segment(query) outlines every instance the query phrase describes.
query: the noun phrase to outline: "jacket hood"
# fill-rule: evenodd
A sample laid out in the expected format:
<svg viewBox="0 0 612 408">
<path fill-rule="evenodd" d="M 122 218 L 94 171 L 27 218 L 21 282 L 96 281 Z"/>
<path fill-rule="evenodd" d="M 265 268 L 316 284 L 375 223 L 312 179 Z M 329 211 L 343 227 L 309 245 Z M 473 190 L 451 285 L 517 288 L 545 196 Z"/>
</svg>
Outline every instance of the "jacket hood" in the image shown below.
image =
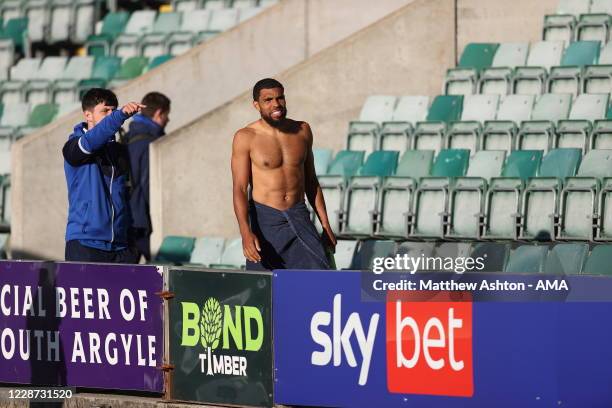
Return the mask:
<svg viewBox="0 0 612 408">
<path fill-rule="evenodd" d="M 158 137 L 165 135 L 164 129 L 150 118 L 142 114 L 138 114 L 133 117 L 133 121 L 130 125 L 130 133 L 136 134 L 140 134 L 144 133 L 152 135 Z"/>
</svg>

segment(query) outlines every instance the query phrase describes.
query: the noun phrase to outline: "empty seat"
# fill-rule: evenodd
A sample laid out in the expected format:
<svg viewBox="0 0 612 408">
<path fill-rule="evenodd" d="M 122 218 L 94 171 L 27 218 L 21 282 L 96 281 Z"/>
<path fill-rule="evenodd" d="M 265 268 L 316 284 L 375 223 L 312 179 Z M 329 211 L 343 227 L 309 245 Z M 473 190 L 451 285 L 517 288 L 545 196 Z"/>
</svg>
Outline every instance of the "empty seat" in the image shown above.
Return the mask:
<svg viewBox="0 0 612 408">
<path fill-rule="evenodd" d="M 163 240 L 156 257 L 155 261 L 165 263 L 178 264 L 189 263 L 195 243 L 195 238 L 180 236 L 166 236 Z"/>
<path fill-rule="evenodd" d="M 40 66 L 34 78 L 29 81 L 28 82 L 24 90 L 25 96 L 25 100 L 29 102 L 33 105 L 51 101 L 54 81 L 61 78 L 64 74 L 68 60 L 68 57 L 46 57 Z"/>
<path fill-rule="evenodd" d="M 587 258 L 583 271 L 583 274 L 594 275 L 610 275 L 612 269 L 609 267 L 612 263 L 612 245 L 604 244 L 606 245 L 598 245 L 594 246 L 590 254 Z"/>
<path fill-rule="evenodd" d="M 606 12 L 601 14 L 589 14 L 581 15 L 576 27 L 576 39 L 579 41 L 599 41 L 603 44 L 607 43 L 610 38 L 610 27 L 612 24 L 612 18 Z M 611 3 L 606 0 L 608 4 Z"/>
<path fill-rule="evenodd" d="M 411 208 L 413 193 L 416 188 L 419 178 L 429 176 L 434 156 L 434 152 L 430 150 L 408 150 L 403 154 L 397 167 L 395 176 L 385 178 L 380 190 L 375 220 L 375 236 L 405 237 L 409 236 L 409 227 L 412 217 Z"/>
<path fill-rule="evenodd" d="M 500 94 L 504 95 L 509 93 L 511 88 L 511 79 L 514 68 L 518 66 L 525 66 L 529 48 L 529 43 L 502 43 L 497 50 L 491 67 L 481 71 L 478 86 L 479 93 L 488 94 Z"/>
<path fill-rule="evenodd" d="M 499 44 L 495 43 L 470 43 L 465 46 L 458 65 L 459 68 L 472 68 L 480 70 L 490 67 L 492 63 Z"/>
<path fill-rule="evenodd" d="M 314 161 L 315 171 L 317 175 L 326 175 L 332 158 L 333 153 L 331 149 L 324 149 L 318 148 L 320 149 L 313 149 L 313 155 Z"/>
<path fill-rule="evenodd" d="M 404 96 L 399 98 L 392 117 L 391 121 L 386 121 L 382 123 L 382 127 L 379 138 L 379 148 L 383 150 L 395 150 L 402 152 L 410 148 L 412 135 L 415 123 L 426 120 L 429 106 L 429 97 L 425 96 Z"/>
<path fill-rule="evenodd" d="M 18 128 L 27 124 L 28 119 L 30 112 L 30 104 L 18 102 L 16 103 L 12 103 L 4 106 L 2 117 L 0 119 L 0 137 L 14 137 Z"/>
<path fill-rule="evenodd" d="M 484 200 L 487 183 L 489 179 L 500 176 L 505 156 L 505 151 L 479 151 L 471 159 L 466 177 L 459 177 L 451 188 L 449 202 L 449 222 L 446 237 L 453 238 L 463 238 L 478 239 L 481 235 L 481 226 L 484 220 Z"/>
<path fill-rule="evenodd" d="M 502 172 L 502 177 L 508 177 L 526 179 L 535 176 L 540 165 L 543 155 L 541 150 L 519 150 L 511 152 L 507 159 Z"/>
<path fill-rule="evenodd" d="M 523 185 L 523 181 L 519 178 L 494 178 L 488 187 L 485 208 L 485 222 L 483 236 L 486 239 L 516 239 L 518 235 L 518 220 L 520 208 Z"/>
<path fill-rule="evenodd" d="M 612 3 L 608 0 L 592 0 L 589 12 L 595 14 L 607 14 L 612 15 Z"/>
<path fill-rule="evenodd" d="M 523 122 L 516 137 L 516 149 L 538 149 L 546 152 L 553 146 L 553 138 L 557 121 L 568 118 L 572 98 L 572 94 L 545 94 L 539 98 L 533 110 L 531 120 Z"/>
<path fill-rule="evenodd" d="M 592 65 L 584 68 L 582 76 L 582 92 L 587 93 L 609 93 L 612 89 L 612 66 L 608 65 Z"/>
<path fill-rule="evenodd" d="M 82 95 L 87 90 L 93 87 L 106 87 L 108 82 L 114 77 L 121 67 L 121 58 L 113 56 L 103 56 L 99 57 L 96 57 L 90 79 L 84 79 L 79 81 L 78 90 L 78 95 Z"/>
<path fill-rule="evenodd" d="M 50 21 L 49 6 L 46 0 L 28 0 L 24 7 L 24 16 L 28 18 L 28 29 L 27 31 L 29 40 L 33 42 L 41 42 L 46 40 L 46 34 Z"/>
<path fill-rule="evenodd" d="M 556 14 L 565 14 L 577 16 L 587 13 L 590 11 L 591 0 L 559 0 L 557 4 Z"/>
<path fill-rule="evenodd" d="M 558 148 L 552 150 L 545 155 L 541 162 L 539 169 L 537 173 L 537 177 L 545 177 L 554 178 L 562 180 L 567 177 L 571 177 L 575 176 L 580 165 L 582 154 L 581 150 L 576 148 Z"/>
<path fill-rule="evenodd" d="M 87 56 L 88 57 L 72 57 L 68 62 L 65 69 L 60 76 L 55 82 L 53 86 L 51 100 L 56 103 L 67 103 L 79 100 L 78 99 L 77 87 L 79 81 L 91 77 L 95 60 L 91 57 Z"/>
<path fill-rule="evenodd" d="M 243 252 L 242 243 L 242 238 L 235 238 L 227 240 L 221 257 L 221 264 L 211 264 L 209 267 L 219 269 L 244 269 L 246 262 Z"/>
<path fill-rule="evenodd" d="M 0 2 L 0 18 L 6 21 L 13 19 L 18 18 L 23 16 L 23 0 L 5 0 L 2 2 Z"/>
<path fill-rule="evenodd" d="M 349 133 L 347 137 L 347 150 L 362 150 L 369 154 L 378 147 L 378 131 L 382 122 L 389 121 L 392 119 L 397 99 L 395 96 L 374 95 L 367 98 L 362 108 L 358 121 L 351 121 L 349 125 Z"/>
<path fill-rule="evenodd" d="M 71 39 L 73 43 L 81 44 L 85 42 L 89 36 L 93 34 L 94 30 L 93 30 L 95 23 L 99 18 L 98 18 L 100 3 L 95 0 L 76 0 L 74 3 L 74 19 L 72 22 L 72 30 Z"/>
<path fill-rule="evenodd" d="M 566 243 L 564 244 L 558 244 L 552 247 L 548 253 L 544 269 L 544 273 L 549 274 L 581 274 L 589 251 L 589 244 L 573 243 Z"/>
<path fill-rule="evenodd" d="M 571 147 L 580 148 L 584 153 L 588 146 L 588 137 L 592 129 L 591 123 L 596 120 L 605 118 L 609 103 L 609 94 L 580 94 L 573 104 L 568 120 L 561 120 L 557 127 L 554 145 L 560 147 Z"/>
<path fill-rule="evenodd" d="M 215 237 L 200 237 L 195 240 L 194 247 L 189 262 L 192 264 L 199 264 L 208 267 L 212 264 L 220 264 L 225 242 L 225 238 Z"/>
<path fill-rule="evenodd" d="M 49 25 L 47 42 L 52 43 L 65 42 L 70 40 L 71 28 L 71 23 L 74 19 L 74 9 L 72 0 L 55 0 L 50 4 L 49 17 Z"/>
<path fill-rule="evenodd" d="M 447 124 L 460 119 L 463 106 L 463 96 L 455 95 L 440 95 L 435 98 L 428 112 L 427 121 L 418 123 L 413 137 L 413 149 L 424 150 L 434 150 L 437 154 L 444 145 L 444 135 L 446 130 Z"/>
<path fill-rule="evenodd" d="M 375 258 L 386 257 L 392 257 L 396 250 L 396 244 L 394 241 L 378 240 L 366 240 L 361 242 L 353 258 L 353 261 L 350 269 L 357 270 L 367 270 L 371 271 L 373 266 L 373 262 Z"/>
<path fill-rule="evenodd" d="M 612 178 L 603 178 L 601 185 L 601 190 L 599 194 L 598 207 L 599 208 L 598 212 L 599 216 L 596 237 L 595 239 L 599 241 L 612 241 Z"/>
<path fill-rule="evenodd" d="M 147 72 L 158 67 L 159 66 L 172 59 L 173 59 L 173 56 L 169 54 L 163 54 L 155 57 L 151 59 L 144 72 Z"/>
<path fill-rule="evenodd" d="M 478 77 L 478 72 L 491 66 L 498 44 L 488 44 L 470 43 L 464 49 L 457 68 L 448 70 L 447 73 L 444 88 L 444 93 L 448 95 L 467 95 L 475 93 Z"/>
<path fill-rule="evenodd" d="M 140 54 L 147 57 L 152 57 L 162 55 L 166 53 L 166 42 L 170 34 L 179 30 L 181 19 L 181 13 L 172 12 L 170 13 L 161 13 L 158 15 L 153 27 L 152 32 L 143 36 L 140 43 Z"/>
<path fill-rule="evenodd" d="M 124 30 L 128 22 L 130 17 L 129 13 L 122 11 L 108 13 L 104 18 L 101 30 L 99 34 L 89 36 L 86 44 L 87 54 L 93 56 L 109 55 L 112 43 Z"/>
<path fill-rule="evenodd" d="M 589 138 L 589 149 L 612 149 L 612 122 L 609 118 L 605 120 L 599 120 L 594 122 L 592 131 Z"/>
<path fill-rule="evenodd" d="M 479 78 L 479 72 L 474 68 L 455 68 L 453 69 L 448 69 L 445 77 L 443 93 L 447 95 L 470 95 L 477 92 L 477 86 Z"/>
<path fill-rule="evenodd" d="M 148 63 L 148 58 L 144 57 L 130 57 L 122 64 L 119 70 L 111 82 L 110 86 L 114 88 L 124 83 L 141 75 L 146 67 Z"/>
<path fill-rule="evenodd" d="M 484 150 L 504 150 L 509 154 L 514 145 L 514 138 L 518 130 L 520 123 L 530 119 L 533 110 L 535 99 L 535 95 L 507 95 L 500 103 L 495 120 L 485 122 L 483 132 L 481 138 L 481 144 L 480 148 Z"/>
<path fill-rule="evenodd" d="M 484 265 L 482 272 L 501 272 L 504 270 L 510 250 L 510 244 L 506 243 L 490 242 L 481 242 L 473 244 L 470 256 L 475 259 L 480 257 Z"/>
<path fill-rule="evenodd" d="M 199 5 L 203 5 L 205 9 L 216 10 L 222 9 L 230 6 L 230 1 L 228 0 L 201 0 Z"/>
<path fill-rule="evenodd" d="M 139 10 L 132 13 L 123 33 L 116 38 L 112 47 L 112 53 L 117 56 L 124 57 L 131 57 L 139 55 L 139 43 L 142 35 L 149 33 L 152 31 L 156 16 L 156 12 L 152 10 Z"/>
<path fill-rule="evenodd" d="M 185 15 L 190 14 L 186 12 L 191 12 L 196 10 L 198 7 L 199 0 L 172 0 L 171 5 L 172 5 L 172 9 L 179 12 L 183 12 Z"/>
<path fill-rule="evenodd" d="M 563 41 L 567 43 L 573 40 L 576 21 L 575 17 L 571 15 L 546 15 L 544 19 L 543 36 L 543 40 L 550 41 Z"/>
<path fill-rule="evenodd" d="M 513 250 L 510 254 L 504 272 L 509 273 L 539 273 L 543 272 L 548 252 L 548 246 L 542 245 L 522 245 Z"/>
<path fill-rule="evenodd" d="M 447 148 L 467 149 L 475 152 L 480 146 L 479 140 L 482 130 L 482 123 L 495 119 L 500 98 L 499 95 L 467 95 L 464 99 L 461 121 L 451 123 L 446 136 Z"/>
<path fill-rule="evenodd" d="M 190 49 L 195 43 L 200 33 L 204 33 L 208 28 L 212 12 L 210 10 L 202 9 L 198 9 L 183 14 L 180 30 L 171 34 L 166 42 L 167 46 L 167 52 L 175 56 L 183 53 Z"/>
<path fill-rule="evenodd" d="M 512 93 L 519 94 L 533 94 L 537 95 L 543 93 L 546 87 L 547 70 L 554 66 L 560 65 L 561 60 L 565 44 L 561 41 L 541 41 L 531 45 L 526 67 L 517 67 L 512 78 Z"/>
<path fill-rule="evenodd" d="M 555 93 L 571 93 L 575 95 L 580 92 L 582 85 L 581 74 L 584 66 L 597 64 L 600 52 L 600 43 L 597 41 L 579 41 L 571 43 L 565 51 L 561 63 L 562 66 L 552 68 L 549 75 L 547 86 L 548 92 Z"/>
<path fill-rule="evenodd" d="M 1 98 L 0 103 L 8 104 L 25 100 L 24 89 L 28 80 L 35 79 L 39 69 L 42 59 L 38 58 L 23 58 L 14 66 L 10 70 L 10 80 L 2 83 L 0 89 Z"/>
<path fill-rule="evenodd" d="M 362 165 L 365 154 L 363 151 L 353 151 L 346 150 L 342 151 L 339 151 L 334 158 L 331 163 L 328 170 L 328 175 L 333 176 L 341 176 L 347 178 L 354 176 Z"/>
<path fill-rule="evenodd" d="M 239 10 L 239 23 L 241 23 L 252 18 L 253 17 L 257 15 L 265 9 L 262 7 L 244 7 Z"/>
<path fill-rule="evenodd" d="M 5 23 L 2 32 L 2 38 L 11 39 L 15 49 L 19 49 L 25 55 L 25 33 L 27 32 L 27 28 L 28 22 L 27 18 L 18 18 L 8 19 L 4 18 Z"/>
<path fill-rule="evenodd" d="M 353 263 L 353 259 L 355 254 L 358 243 L 358 241 L 353 240 L 349 240 L 339 239 L 337 243 L 335 250 L 334 258 L 336 267 L 336 269 L 340 270 L 345 269 L 349 269 Z"/>
<path fill-rule="evenodd" d="M 224 31 L 228 30 L 238 24 L 239 20 L 239 9 L 219 9 L 213 11 L 209 23 L 209 25 L 204 37 L 200 37 L 203 39 L 206 39 Z"/>
</svg>

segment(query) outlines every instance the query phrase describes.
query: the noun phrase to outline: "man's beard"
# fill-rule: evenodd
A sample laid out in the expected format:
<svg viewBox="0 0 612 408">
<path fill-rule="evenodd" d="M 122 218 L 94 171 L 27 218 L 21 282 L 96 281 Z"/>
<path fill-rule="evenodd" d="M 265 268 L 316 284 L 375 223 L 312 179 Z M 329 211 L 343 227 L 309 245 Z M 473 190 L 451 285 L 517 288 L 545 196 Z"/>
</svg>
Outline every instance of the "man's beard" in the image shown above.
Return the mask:
<svg viewBox="0 0 612 408">
<path fill-rule="evenodd" d="M 271 116 L 266 116 L 262 115 L 262 119 L 271 126 L 275 128 L 280 128 L 285 124 L 286 120 L 286 113 L 285 110 L 283 116 L 281 119 L 277 120 L 272 119 Z"/>
</svg>

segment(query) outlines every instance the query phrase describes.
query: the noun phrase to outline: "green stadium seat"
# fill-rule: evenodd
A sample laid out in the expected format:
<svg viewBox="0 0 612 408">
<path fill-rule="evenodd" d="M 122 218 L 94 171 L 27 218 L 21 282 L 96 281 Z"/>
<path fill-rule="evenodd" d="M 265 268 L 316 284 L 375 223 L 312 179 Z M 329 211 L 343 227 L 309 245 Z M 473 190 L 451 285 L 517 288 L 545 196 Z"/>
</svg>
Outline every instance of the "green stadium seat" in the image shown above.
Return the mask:
<svg viewBox="0 0 612 408">
<path fill-rule="evenodd" d="M 198 9 L 188 13 L 184 13 L 179 31 L 171 34 L 166 43 L 167 47 L 167 51 L 171 54 L 176 56 L 185 52 L 191 48 L 195 44 L 198 34 L 205 32 L 208 30 L 210 20 L 212 12 L 210 10 L 202 9 Z"/>
<path fill-rule="evenodd" d="M 483 239 L 517 239 L 518 233 L 518 221 L 523 185 L 523 181 L 519 178 L 511 177 L 513 178 L 496 178 L 492 179 L 486 193 L 487 194 L 485 212 L 485 224 L 483 234 Z"/>
<path fill-rule="evenodd" d="M 20 137 L 28 134 L 40 127 L 42 127 L 50 123 L 57 117 L 59 106 L 53 103 L 47 103 L 34 106 L 29 116 L 27 124 L 23 127 L 18 130 L 16 137 Z"/>
<path fill-rule="evenodd" d="M 484 265 L 482 272 L 501 272 L 504 270 L 510 251 L 510 244 L 506 243 L 490 242 L 479 242 L 472 245 L 470 256 L 473 258 L 481 258 Z"/>
<path fill-rule="evenodd" d="M 464 176 L 467 170 L 469 162 L 470 151 L 466 149 L 444 149 L 436 157 L 431 173 L 431 177 L 459 177 Z"/>
<path fill-rule="evenodd" d="M 397 166 L 397 161 L 399 153 L 395 151 L 382 151 L 378 150 L 369 155 L 365 163 L 359 170 L 357 176 L 352 178 L 345 193 L 344 198 L 341 227 L 341 235 L 350 236 L 372 235 L 374 231 L 374 223 L 373 214 L 376 209 L 378 192 L 382 177 L 393 175 Z"/>
<path fill-rule="evenodd" d="M 563 244 L 557 244 L 551 248 L 547 256 L 544 269 L 544 273 L 549 274 L 562 274 L 566 275 L 583 273 L 582 272 L 589 250 L 588 244 L 574 243 L 567 243 Z"/>
<path fill-rule="evenodd" d="M 606 244 L 593 246 L 591 253 L 587 258 L 583 271 L 583 274 L 594 275 L 610 275 L 612 272 L 612 268 L 609 267 L 612 263 L 612 245 Z"/>
<path fill-rule="evenodd" d="M 46 42 L 46 35 L 50 22 L 50 9 L 47 0 L 28 0 L 24 5 L 23 10 L 24 16 L 28 18 L 28 24 L 27 33 L 29 41 L 34 42 Z"/>
<path fill-rule="evenodd" d="M 516 149 L 538 149 L 547 152 L 554 144 L 553 140 L 557 121 L 569 118 L 572 97 L 571 94 L 544 94 L 538 100 L 533 110 L 531 120 L 523 122 L 516 137 Z"/>
<path fill-rule="evenodd" d="M 52 90 L 52 101 L 59 104 L 72 102 L 78 100 L 78 93 L 77 89 L 79 82 L 84 79 L 88 79 L 92 77 L 93 69 L 95 61 L 93 57 L 87 56 L 85 57 L 72 57 L 68 62 L 60 78 L 55 81 Z"/>
<path fill-rule="evenodd" d="M 113 41 L 124 31 L 130 17 L 129 13 L 122 11 L 110 12 L 104 18 L 100 34 L 92 35 L 88 38 L 85 46 L 87 50 L 87 54 L 93 56 L 100 56 L 109 55 Z"/>
<path fill-rule="evenodd" d="M 124 61 L 119 70 L 115 76 L 112 80 L 110 84 L 110 88 L 115 88 L 128 81 L 137 77 L 141 75 L 148 64 L 148 57 L 130 57 Z"/>
<path fill-rule="evenodd" d="M 397 99 L 395 96 L 376 95 L 368 97 L 362 108 L 358 121 L 351 121 L 349 125 L 349 133 L 347 137 L 347 150 L 363 150 L 368 154 L 377 149 L 378 145 L 378 132 L 382 123 L 392 119 Z"/>
<path fill-rule="evenodd" d="M 533 110 L 535 99 L 535 95 L 508 95 L 500 102 L 495 121 L 485 121 L 483 133 L 480 142 L 480 149 L 485 150 L 504 150 L 509 154 L 513 148 L 515 135 L 518 131 L 518 126 L 522 122 L 531 119 L 531 115 Z"/>
<path fill-rule="evenodd" d="M 349 269 L 353 263 L 353 259 L 355 254 L 358 243 L 358 241 L 353 240 L 349 240 L 339 239 L 337 243 L 334 256 L 336 267 L 339 270 L 345 269 Z"/>
<path fill-rule="evenodd" d="M 522 245 L 513 250 L 510 254 L 504 272 L 509 273 L 539 273 L 543 272 L 548 252 L 548 246 L 544 245 Z"/>
<path fill-rule="evenodd" d="M 460 122 L 454 122 L 450 124 L 446 137 L 447 147 L 458 149 L 468 149 L 474 152 L 480 147 L 480 138 L 482 131 L 482 123 L 495 119 L 497 112 L 500 96 L 498 95 L 469 95 L 464 97 L 464 101 L 462 114 Z"/>
<path fill-rule="evenodd" d="M 16 136 L 16 131 L 21 127 L 26 125 L 29 117 L 31 107 L 30 104 L 21 102 L 16 102 L 4 105 L 4 109 L 2 117 L 0 120 L 0 137 L 5 138 L 12 138 Z"/>
<path fill-rule="evenodd" d="M 561 61 L 561 66 L 581 66 L 597 64 L 599 59 L 600 51 L 600 41 L 577 41 L 571 43 L 566 50 Z"/>
<path fill-rule="evenodd" d="M 582 149 L 583 153 L 588 147 L 590 133 L 591 135 L 593 121 L 605 118 L 609 103 L 609 93 L 604 94 L 582 94 L 578 96 L 573 105 L 569 116 L 569 120 L 561 120 L 557 127 L 554 145 L 560 147 L 573 147 Z"/>
<path fill-rule="evenodd" d="M 374 258 L 381 257 L 391 257 L 395 253 L 397 245 L 394 241 L 386 240 L 366 240 L 361 242 L 354 256 L 350 269 L 355 270 L 372 270 Z"/>
<path fill-rule="evenodd" d="M 541 150 L 516 150 L 509 155 L 504 166 L 501 177 L 518 178 L 525 180 L 528 178 L 535 176 L 541 162 L 543 154 Z"/>
<path fill-rule="evenodd" d="M 220 269 L 244 269 L 246 261 L 243 253 L 242 242 L 242 238 L 234 238 L 226 241 L 225 247 L 221 256 L 221 264 L 211 264 L 209 268 Z"/>
<path fill-rule="evenodd" d="M 145 34 L 141 40 L 140 45 L 140 54 L 149 58 L 165 54 L 167 52 L 166 43 L 171 33 L 179 31 L 182 14 L 175 12 L 171 12 L 169 13 L 161 13 L 158 15 L 153 27 L 152 33 Z"/>
<path fill-rule="evenodd" d="M 579 41 L 598 41 L 604 44 L 608 42 L 610 38 L 610 27 L 612 24 L 612 17 L 605 12 L 600 14 L 587 14 L 581 15 L 576 27 L 576 39 Z M 612 5 L 609 1 L 605 0 L 608 5 Z"/>
<path fill-rule="evenodd" d="M 195 244 L 195 238 L 180 236 L 165 236 L 156 256 L 155 261 L 156 262 L 168 263 L 181 265 L 190 261 L 192 252 Z"/>
<path fill-rule="evenodd" d="M 40 66 L 37 73 L 34 78 L 28 81 L 24 89 L 25 100 L 33 105 L 50 102 L 52 99 L 52 95 L 53 85 L 56 80 L 61 78 L 66 69 L 66 65 L 68 61 L 68 57 L 46 57 Z"/>
<path fill-rule="evenodd" d="M 567 43 L 573 40 L 576 21 L 575 17 L 571 15 L 558 15 L 546 15 L 544 19 L 543 35 L 543 39 L 547 41 L 563 41 Z"/>
<path fill-rule="evenodd" d="M 217 264 L 221 263 L 221 258 L 225 244 L 225 239 L 218 237 L 201 237 L 196 239 L 190 259 L 189 264 L 201 265 L 208 267 L 212 264 Z"/>
<path fill-rule="evenodd" d="M 80 44 L 85 43 L 88 37 L 94 33 L 94 27 L 99 18 L 100 8 L 100 2 L 96 0 L 76 0 L 74 3 L 74 16 L 72 22 L 72 28 L 71 39 L 73 43 Z"/>
<path fill-rule="evenodd" d="M 382 123 L 382 127 L 379 138 L 379 149 L 384 150 L 394 150 L 403 152 L 411 147 L 411 139 L 415 124 L 426 119 L 429 106 L 429 96 L 404 96 L 399 98 L 391 120 Z"/>
<path fill-rule="evenodd" d="M 73 13 L 74 9 L 73 4 L 73 0 L 55 0 L 49 3 L 49 8 L 50 20 L 48 32 L 49 39 L 47 42 L 51 43 L 66 42 L 70 40 L 71 28 L 71 21 L 73 18 Z"/>
<path fill-rule="evenodd" d="M 512 78 L 512 82 L 511 89 L 513 94 L 526 94 L 539 95 L 545 92 L 547 72 L 551 67 L 560 65 L 564 47 L 564 41 L 541 41 L 531 45 L 526 67 L 517 67 Z"/>
<path fill-rule="evenodd" d="M 363 151 L 354 151 L 344 150 L 338 152 L 330 164 L 328 171 L 328 175 L 333 176 L 341 176 L 347 178 L 354 176 L 362 165 L 365 154 Z"/>
<path fill-rule="evenodd" d="M 330 164 L 332 159 L 332 155 L 333 153 L 331 149 L 320 149 L 322 148 L 316 149 L 316 147 L 313 151 L 313 157 L 314 161 L 315 171 L 317 175 L 326 175 Z"/>
<path fill-rule="evenodd" d="M 422 150 L 434 150 L 437 154 L 443 147 L 447 123 L 460 120 L 463 107 L 463 96 L 457 95 L 440 95 L 435 98 L 428 112 L 427 118 L 427 122 L 418 122 L 413 137 L 413 149 Z"/>
<path fill-rule="evenodd" d="M 409 226 L 412 214 L 411 210 L 413 193 L 416 188 L 419 178 L 429 176 L 434 156 L 434 152 L 430 150 L 407 150 L 402 156 L 396 170 L 395 176 L 385 178 L 380 190 L 375 220 L 375 229 L 374 234 L 378 236 L 399 237 L 407 238 L 409 234 Z"/>
<path fill-rule="evenodd" d="M 484 221 L 484 201 L 487 184 L 490 179 L 500 176 L 506 153 L 504 150 L 498 151 L 478 151 L 471 159 L 466 177 L 459 177 L 450 189 L 449 204 L 449 222 L 446 237 L 453 238 L 465 238 L 478 239 L 481 234 L 480 227 Z"/>
<path fill-rule="evenodd" d="M 537 173 L 537 177 L 543 177 L 561 179 L 561 180 L 567 177 L 572 177 L 577 174 L 581 159 L 582 153 L 580 149 L 572 148 L 558 148 L 550 151 L 543 158 Z"/>
<path fill-rule="evenodd" d="M 25 100 L 24 92 L 27 81 L 30 80 L 35 79 L 42 60 L 39 58 L 23 58 L 14 66 L 10 70 L 10 80 L 2 83 L 0 89 L 0 101 L 5 104 L 8 104 L 23 101 Z"/>
<path fill-rule="evenodd" d="M 515 67 L 521 66 L 525 66 L 529 49 L 529 43 L 502 43 L 497 50 L 491 67 L 483 70 L 480 75 L 477 87 L 479 93 L 486 94 L 495 94 L 504 95 L 509 93 L 511 88 L 511 78 Z"/>
<path fill-rule="evenodd" d="M 123 33 L 116 37 L 111 49 L 112 54 L 123 58 L 132 57 L 139 55 L 139 48 L 140 40 L 144 34 L 152 32 L 157 13 L 153 10 L 139 10 L 132 13 Z"/>
<path fill-rule="evenodd" d="M 471 43 L 466 45 L 459 62 L 458 67 L 463 68 L 472 68 L 480 70 L 490 67 L 492 63 L 499 44 L 493 43 Z"/>
<path fill-rule="evenodd" d="M 561 61 L 561 66 L 551 68 L 547 83 L 547 90 L 551 93 L 571 93 L 575 96 L 581 91 L 582 85 L 581 75 L 585 66 L 593 65 L 598 63 L 600 51 L 600 43 L 597 41 L 580 41 L 571 43 L 566 50 Z"/>
<path fill-rule="evenodd" d="M 160 55 L 156 57 L 152 58 L 145 70 L 145 72 L 147 72 L 159 66 L 172 59 L 175 57 L 169 54 L 163 54 L 165 55 Z"/>
<path fill-rule="evenodd" d="M 19 18 L 9 19 L 5 18 L 4 20 L 5 22 L 1 37 L 1 38 L 10 39 L 12 40 L 15 47 L 21 49 L 25 55 L 25 48 L 28 22 L 27 18 Z"/>
</svg>

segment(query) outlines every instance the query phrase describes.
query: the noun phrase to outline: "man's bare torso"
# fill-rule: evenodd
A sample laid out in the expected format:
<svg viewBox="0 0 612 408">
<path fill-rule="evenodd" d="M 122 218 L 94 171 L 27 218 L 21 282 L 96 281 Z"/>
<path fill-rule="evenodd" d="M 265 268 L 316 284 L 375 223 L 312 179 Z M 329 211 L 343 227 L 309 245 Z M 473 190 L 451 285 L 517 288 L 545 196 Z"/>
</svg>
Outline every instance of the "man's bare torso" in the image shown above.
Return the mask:
<svg viewBox="0 0 612 408">
<path fill-rule="evenodd" d="M 310 134 L 306 123 L 287 119 L 287 126 L 280 130 L 267 126 L 260 120 L 252 123 L 240 131 L 250 138 L 249 153 L 251 164 L 251 174 L 252 196 L 253 200 L 259 203 L 282 210 L 289 208 L 304 200 L 305 188 L 305 164 L 310 147 Z"/>
</svg>

